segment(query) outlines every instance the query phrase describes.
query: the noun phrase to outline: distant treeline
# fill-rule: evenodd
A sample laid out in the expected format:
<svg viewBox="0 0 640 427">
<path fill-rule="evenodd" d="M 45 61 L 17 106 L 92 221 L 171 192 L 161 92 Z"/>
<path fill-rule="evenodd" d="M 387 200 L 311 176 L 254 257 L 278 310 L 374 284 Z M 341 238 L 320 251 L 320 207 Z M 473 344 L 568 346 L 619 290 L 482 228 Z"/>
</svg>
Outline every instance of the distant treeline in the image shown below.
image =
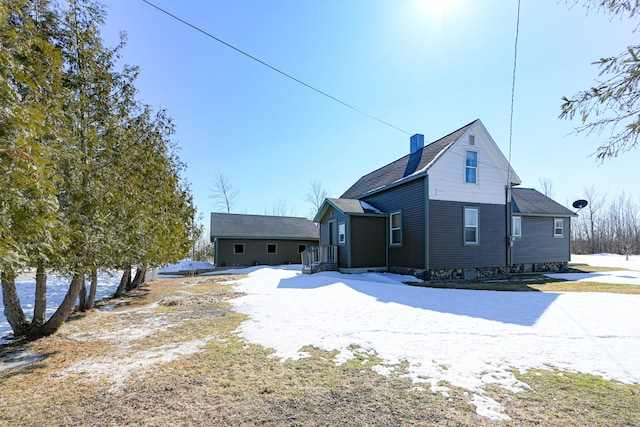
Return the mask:
<svg viewBox="0 0 640 427">
<path fill-rule="evenodd" d="M 623 194 L 613 197 L 592 187 L 585 192 L 589 204 L 578 213 L 579 217 L 574 219 L 572 225 L 572 252 L 578 254 L 607 253 L 613 253 L 625 255 L 640 254 L 640 199 Z"/>
</svg>

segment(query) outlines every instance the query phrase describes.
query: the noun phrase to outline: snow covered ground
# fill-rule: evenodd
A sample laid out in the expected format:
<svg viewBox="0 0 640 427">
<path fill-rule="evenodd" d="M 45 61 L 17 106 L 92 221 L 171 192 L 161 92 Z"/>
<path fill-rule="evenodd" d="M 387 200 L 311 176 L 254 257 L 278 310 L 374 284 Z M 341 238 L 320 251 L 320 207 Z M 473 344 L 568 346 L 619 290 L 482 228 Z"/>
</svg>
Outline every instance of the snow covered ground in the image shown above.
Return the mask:
<svg viewBox="0 0 640 427">
<path fill-rule="evenodd" d="M 619 284 L 640 285 L 640 255 L 632 255 L 627 259 L 623 256 L 610 254 L 588 255 L 577 255 L 573 254 L 571 261 L 574 264 L 585 264 L 593 266 L 616 268 L 622 268 L 618 271 L 613 271 L 589 273 L 572 273 L 548 274 L 549 277 L 573 281 L 585 281 L 615 284 Z"/>
<path fill-rule="evenodd" d="M 467 389 L 478 413 L 493 419 L 507 419 L 499 403 L 485 395 L 485 386 L 494 383 L 514 392 L 525 389 L 526 385 L 517 381 L 511 371 L 555 368 L 593 374 L 624 382 L 640 383 L 640 296 L 594 293 L 548 293 L 476 291 L 414 287 L 401 283 L 413 280 L 410 276 L 374 273 L 347 275 L 331 272 L 307 275 L 283 267 L 255 269 L 238 286 L 247 296 L 233 300 L 234 308 L 252 317 L 242 324 L 238 332 L 249 341 L 274 349 L 276 357 L 297 359 L 305 356 L 299 349 L 308 344 L 327 350 L 339 349 L 338 362 L 353 357 L 353 347 L 365 352 L 373 352 L 385 362 L 377 368 L 380 373 L 388 372 L 401 361 L 409 362 L 408 376 L 435 392 L 448 392 L 442 381 Z M 592 257 L 589 263 L 598 263 L 598 257 Z"/>
<path fill-rule="evenodd" d="M 308 344 L 326 350 L 339 350 L 338 363 L 353 357 L 355 352 L 374 353 L 384 362 L 375 369 L 382 374 L 388 373 L 401 361 L 409 362 L 408 375 L 420 386 L 436 392 L 447 393 L 445 382 L 469 390 L 469 402 L 475 405 L 479 414 L 495 419 L 507 419 L 500 405 L 485 394 L 485 386 L 494 383 L 514 392 L 526 389 L 527 385 L 517 381 L 510 371 L 556 368 L 593 374 L 620 381 L 640 383 L 640 296 L 597 293 L 552 293 L 479 291 L 425 288 L 405 285 L 412 277 L 378 273 L 345 275 L 335 272 L 301 275 L 299 265 L 272 268 L 258 267 L 225 273 L 248 273 L 249 277 L 240 281 L 237 287 L 248 295 L 231 301 L 236 309 L 251 316 L 237 332 L 249 341 L 274 349 L 274 356 L 294 359 L 306 356 L 300 350 Z M 640 257 L 631 257 L 629 261 L 614 255 L 573 257 L 572 262 L 626 268 L 630 270 L 580 277 L 593 281 L 633 282 L 640 272 Z M 48 312 L 52 312 L 62 299 L 70 279 L 51 276 L 48 283 Z M 18 283 L 21 300 L 29 318 L 33 311 L 33 279 Z M 98 298 L 110 295 L 117 287 L 119 276 L 100 275 Z M 0 316 L 0 337 L 11 332 L 4 316 Z"/>
<path fill-rule="evenodd" d="M 51 316 L 55 311 L 64 298 L 68 289 L 71 279 L 70 277 L 55 275 L 49 275 L 47 278 L 47 317 Z M 16 282 L 16 286 L 23 310 L 29 320 L 33 317 L 35 288 L 35 277 L 32 273 L 20 276 Z M 112 295 L 118 287 L 121 277 L 121 273 L 111 273 L 100 272 L 98 275 L 98 283 L 96 291 L 96 301 Z M 0 346 L 3 341 L 2 337 L 11 334 L 12 331 L 4 315 L 4 304 L 2 304 L 3 310 L 0 314 Z M 0 292 L 0 303 L 3 303 L 2 296 Z M 88 279 L 85 286 L 89 287 Z"/>
</svg>

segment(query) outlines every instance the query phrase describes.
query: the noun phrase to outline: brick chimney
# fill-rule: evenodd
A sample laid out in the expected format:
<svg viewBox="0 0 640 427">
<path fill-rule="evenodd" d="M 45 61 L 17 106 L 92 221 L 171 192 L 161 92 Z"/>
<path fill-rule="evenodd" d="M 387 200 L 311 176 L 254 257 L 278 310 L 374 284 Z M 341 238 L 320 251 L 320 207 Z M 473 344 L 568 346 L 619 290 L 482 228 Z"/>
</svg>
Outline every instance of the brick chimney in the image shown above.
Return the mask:
<svg viewBox="0 0 640 427">
<path fill-rule="evenodd" d="M 424 147 L 424 135 L 422 134 L 416 134 L 410 137 L 410 154 L 413 154 Z"/>
</svg>

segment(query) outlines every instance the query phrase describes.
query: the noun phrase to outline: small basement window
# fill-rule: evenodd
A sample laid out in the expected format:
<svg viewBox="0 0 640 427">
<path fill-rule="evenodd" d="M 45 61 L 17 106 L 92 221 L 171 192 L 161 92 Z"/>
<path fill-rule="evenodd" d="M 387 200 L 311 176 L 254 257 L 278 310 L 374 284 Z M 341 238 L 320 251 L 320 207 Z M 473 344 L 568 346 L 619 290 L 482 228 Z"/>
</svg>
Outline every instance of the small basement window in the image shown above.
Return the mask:
<svg viewBox="0 0 640 427">
<path fill-rule="evenodd" d="M 563 237 L 564 235 L 564 219 L 560 218 L 555 218 L 554 221 L 554 237 Z"/>
<path fill-rule="evenodd" d="M 277 252 L 277 245 L 275 244 L 268 244 L 267 247 L 267 253 L 270 254 L 276 254 Z"/>
<path fill-rule="evenodd" d="M 244 254 L 244 244 L 234 244 L 234 254 Z"/>
</svg>

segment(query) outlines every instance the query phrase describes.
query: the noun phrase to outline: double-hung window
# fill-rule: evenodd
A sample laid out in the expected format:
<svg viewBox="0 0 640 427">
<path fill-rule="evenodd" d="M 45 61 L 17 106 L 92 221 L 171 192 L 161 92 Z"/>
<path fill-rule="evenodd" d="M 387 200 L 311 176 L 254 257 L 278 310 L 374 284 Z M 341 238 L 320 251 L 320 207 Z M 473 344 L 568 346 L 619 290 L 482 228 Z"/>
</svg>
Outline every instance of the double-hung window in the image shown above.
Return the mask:
<svg viewBox="0 0 640 427">
<path fill-rule="evenodd" d="M 464 245 L 475 245 L 479 244 L 479 221 L 478 208 L 464 208 Z"/>
<path fill-rule="evenodd" d="M 465 150 L 465 183 L 473 184 L 477 184 L 478 155 L 478 151 L 469 150 Z"/>
<path fill-rule="evenodd" d="M 401 212 L 395 212 L 390 214 L 390 246 L 402 246 L 402 219 Z"/>
<path fill-rule="evenodd" d="M 554 221 L 554 237 L 563 237 L 564 235 L 564 219 L 560 218 L 555 218 Z"/>
<path fill-rule="evenodd" d="M 345 244 L 346 242 L 346 224 L 344 223 L 339 223 L 338 228 L 338 243 L 341 244 Z"/>
</svg>

